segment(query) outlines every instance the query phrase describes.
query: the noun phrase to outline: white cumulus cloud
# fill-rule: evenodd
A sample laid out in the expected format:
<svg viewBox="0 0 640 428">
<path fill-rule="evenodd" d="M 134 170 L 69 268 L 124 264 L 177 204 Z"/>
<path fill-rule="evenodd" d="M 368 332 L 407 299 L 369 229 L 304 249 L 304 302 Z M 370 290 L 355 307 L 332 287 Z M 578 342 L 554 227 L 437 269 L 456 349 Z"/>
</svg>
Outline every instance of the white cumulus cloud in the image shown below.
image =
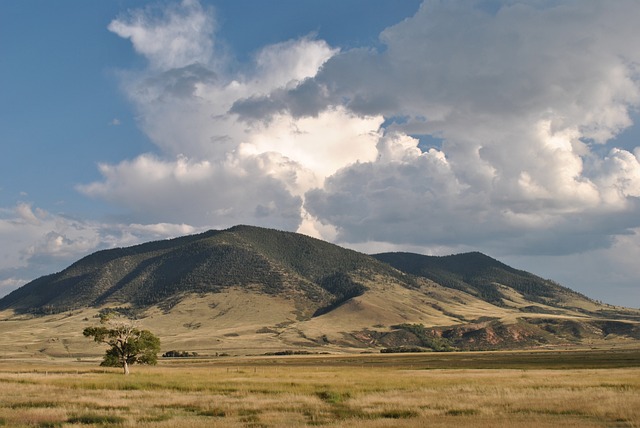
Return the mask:
<svg viewBox="0 0 640 428">
<path fill-rule="evenodd" d="M 150 8 L 143 10 L 135 10 L 128 15 L 113 21 L 108 26 L 109 30 L 124 38 L 130 39 L 135 50 L 146 57 L 152 67 L 162 69 L 176 68 L 191 64 L 195 62 L 210 63 L 213 53 L 213 37 L 214 22 L 213 15 L 205 10 L 197 0 L 183 0 L 180 5 L 170 6 L 166 9 Z"/>
<path fill-rule="evenodd" d="M 249 120 L 231 110 L 238 101 L 303 87 L 305 82 L 316 75 L 326 61 L 339 52 L 323 41 L 307 37 L 266 46 L 240 71 L 230 75 L 225 65 L 226 57 L 216 45 L 213 12 L 193 0 L 166 8 L 158 17 L 151 9 L 136 10 L 113 21 L 108 28 L 119 36 L 131 39 L 134 49 L 149 59 L 150 66 L 146 70 L 125 74 L 123 88 L 138 112 L 139 124 L 157 146 L 158 154 L 143 154 L 115 165 L 101 163 L 102 180 L 77 187 L 84 194 L 111 202 L 128 211 L 128 219 L 135 222 L 172 223 L 184 222 L 196 226 L 221 227 L 245 222 L 295 231 L 307 216 L 302 206 L 305 192 L 320 185 L 326 177 L 353 163 L 374 160 L 383 116 L 362 116 L 340 106 L 325 110 L 314 116 L 283 114 Z M 166 39 L 177 38 L 186 41 L 175 48 Z M 156 40 L 164 41 L 170 48 L 162 49 Z"/>
</svg>

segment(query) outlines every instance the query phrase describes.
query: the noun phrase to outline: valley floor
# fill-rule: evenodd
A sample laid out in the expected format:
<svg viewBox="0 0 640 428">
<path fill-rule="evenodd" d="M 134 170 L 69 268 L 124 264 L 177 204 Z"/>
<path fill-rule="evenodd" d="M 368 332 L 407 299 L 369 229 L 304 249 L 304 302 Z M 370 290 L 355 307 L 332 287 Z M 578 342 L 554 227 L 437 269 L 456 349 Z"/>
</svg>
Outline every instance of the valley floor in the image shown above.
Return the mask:
<svg viewBox="0 0 640 428">
<path fill-rule="evenodd" d="M 376 354 L 324 356 L 259 357 L 201 359 L 164 359 L 155 367 L 133 366 L 131 376 L 121 375 L 118 370 L 98 368 L 98 360 L 58 359 L 0 359 L 0 425 L 23 427 L 121 426 L 152 427 L 275 427 L 288 426 L 367 427 L 459 426 L 494 427 L 640 427 L 640 349 L 539 352 L 492 352 L 384 355 Z"/>
</svg>

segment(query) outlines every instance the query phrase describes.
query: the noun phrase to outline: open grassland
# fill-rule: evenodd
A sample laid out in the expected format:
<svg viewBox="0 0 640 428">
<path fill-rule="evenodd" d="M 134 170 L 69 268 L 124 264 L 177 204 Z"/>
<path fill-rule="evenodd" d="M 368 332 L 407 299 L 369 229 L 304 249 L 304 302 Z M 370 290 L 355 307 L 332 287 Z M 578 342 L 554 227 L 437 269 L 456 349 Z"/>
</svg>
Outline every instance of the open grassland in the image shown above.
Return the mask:
<svg viewBox="0 0 640 428">
<path fill-rule="evenodd" d="M 269 357 L 164 360 L 156 367 L 134 366 L 131 376 L 122 376 L 118 370 L 98 368 L 96 361 L 59 360 L 41 361 L 0 360 L 0 425 L 22 427 L 122 426 L 127 427 L 269 427 L 292 426 L 383 427 L 444 426 L 505 427 L 640 427 L 640 349 L 618 351 L 487 353 Z"/>
</svg>

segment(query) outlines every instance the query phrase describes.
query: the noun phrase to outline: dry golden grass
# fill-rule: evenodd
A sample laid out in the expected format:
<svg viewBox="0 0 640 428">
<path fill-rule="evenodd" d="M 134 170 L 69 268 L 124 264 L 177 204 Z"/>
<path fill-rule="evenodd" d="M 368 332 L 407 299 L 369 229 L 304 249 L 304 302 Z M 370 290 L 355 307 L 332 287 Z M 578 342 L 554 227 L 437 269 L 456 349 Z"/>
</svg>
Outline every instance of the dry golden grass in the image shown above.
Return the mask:
<svg viewBox="0 0 640 428">
<path fill-rule="evenodd" d="M 444 426 L 505 427 L 640 427 L 640 368 L 550 370 L 546 369 L 457 369 L 411 370 L 406 362 L 390 356 L 379 366 L 364 365 L 368 357 L 352 357 L 348 360 L 315 357 L 211 360 L 164 361 L 157 367 L 134 367 L 131 376 L 124 376 L 114 369 L 103 370 L 92 363 L 69 360 L 46 363 L 33 361 L 0 360 L 0 425 L 23 427 L 121 426 L 152 427 L 270 427 L 293 426 L 363 427 Z"/>
<path fill-rule="evenodd" d="M 219 293 L 200 295 L 188 295 L 168 312 L 155 306 L 140 314 L 139 327 L 149 329 L 162 340 L 162 353 L 171 350 L 193 351 L 206 355 L 221 353 L 244 355 L 304 348 L 311 351 L 341 353 L 362 351 L 367 343 L 351 334 L 368 329 L 383 332 L 390 330 L 390 326 L 403 323 L 419 323 L 428 326 L 452 325 L 484 316 L 496 317 L 507 323 L 516 323 L 523 313 L 506 306 L 500 308 L 461 292 L 433 285 L 419 292 L 405 288 L 391 282 L 370 283 L 371 290 L 322 316 L 299 320 L 295 300 L 232 288 Z M 98 308 L 87 308 L 46 316 L 15 315 L 12 311 L 0 311 L 0 358 L 57 358 L 64 357 L 79 358 L 96 357 L 105 352 L 103 348 L 87 340 L 82 334 L 84 328 L 97 323 Z M 610 335 L 605 338 L 584 340 L 586 345 L 609 346 L 615 342 L 637 346 L 638 340 Z M 563 317 L 583 321 L 588 318 L 584 315 L 565 310 L 555 315 L 527 314 L 527 317 Z M 527 304 L 520 295 L 511 291 L 509 303 L 515 307 Z M 438 305 L 428 304 L 433 299 Z"/>
</svg>

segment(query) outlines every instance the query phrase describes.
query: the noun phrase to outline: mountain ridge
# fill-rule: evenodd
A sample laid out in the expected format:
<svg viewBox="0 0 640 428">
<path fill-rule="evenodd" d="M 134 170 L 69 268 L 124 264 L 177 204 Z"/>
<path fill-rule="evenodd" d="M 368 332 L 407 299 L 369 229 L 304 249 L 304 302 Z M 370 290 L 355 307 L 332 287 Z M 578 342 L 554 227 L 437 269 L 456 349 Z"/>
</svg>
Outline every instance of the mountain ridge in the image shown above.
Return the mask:
<svg viewBox="0 0 640 428">
<path fill-rule="evenodd" d="M 528 347 L 569 346 L 615 340 L 624 344 L 640 341 L 640 311 L 601 304 L 556 283 L 512 267 L 479 252 L 445 256 L 427 256 L 403 252 L 368 255 L 301 234 L 251 226 L 241 225 L 226 229 L 95 252 L 59 272 L 35 280 L 0 299 L 0 328 L 11 325 L 40 332 L 45 352 L 52 354 L 61 334 L 67 344 L 80 343 L 77 330 L 106 308 L 124 310 L 151 326 L 172 349 L 206 352 L 255 352 L 313 348 L 338 352 L 374 349 L 406 350 L 505 349 Z M 68 323 L 68 331 L 53 333 L 45 327 L 52 321 Z M 31 347 L 32 336 L 25 333 L 21 350 Z"/>
<path fill-rule="evenodd" d="M 317 239 L 294 233 L 241 225 L 220 231 L 212 230 L 200 234 L 141 244 L 125 248 L 102 250 L 84 257 L 59 273 L 41 277 L 0 299 L 0 310 L 11 308 L 19 310 L 49 307 L 53 310 L 66 310 L 86 306 L 95 306 L 111 302 L 128 303 L 143 307 L 155 304 L 181 291 L 214 292 L 232 285 L 260 284 L 264 290 L 278 293 L 277 286 L 293 285 L 304 289 L 312 300 L 328 299 L 326 287 L 332 276 L 339 272 L 364 272 L 368 270 L 399 276 L 392 268 L 366 255 Z"/>
</svg>

